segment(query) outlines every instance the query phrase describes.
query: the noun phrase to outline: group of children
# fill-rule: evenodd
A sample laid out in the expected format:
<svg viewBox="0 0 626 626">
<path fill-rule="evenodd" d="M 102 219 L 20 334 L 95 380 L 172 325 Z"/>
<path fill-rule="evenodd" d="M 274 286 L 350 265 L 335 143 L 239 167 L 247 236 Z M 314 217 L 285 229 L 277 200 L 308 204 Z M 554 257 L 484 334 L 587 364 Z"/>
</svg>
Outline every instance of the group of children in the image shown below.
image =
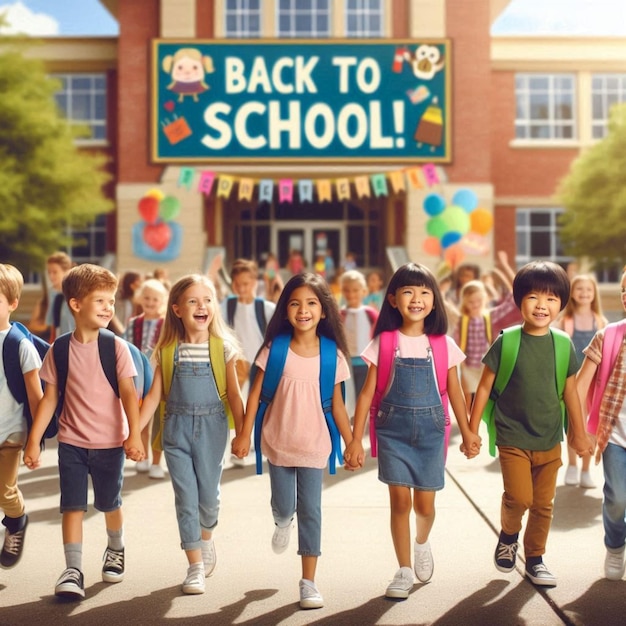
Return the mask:
<svg viewBox="0 0 626 626">
<path fill-rule="evenodd" d="M 87 264 L 72 268 L 62 280 L 62 293 L 76 325 L 70 340 L 67 379 L 60 390 L 54 346 L 41 362 L 27 341 L 20 343 L 20 363 L 34 420 L 24 448 L 24 463 L 33 470 L 40 465 L 40 442 L 62 394 L 63 404 L 58 423 L 62 524 L 66 566 L 54 589 L 57 596 L 84 597 L 82 566 L 82 520 L 87 507 L 87 475 L 92 474 L 95 508 L 104 512 L 107 535 L 102 580 L 115 583 L 124 579 L 124 541 L 121 497 L 124 457 L 142 463 L 147 453 L 141 433 L 157 414 L 154 440 L 162 447 L 172 481 L 181 545 L 189 562 L 182 593 L 201 594 L 216 564 L 214 533 L 218 521 L 221 478 L 231 419 L 235 432 L 230 451 L 240 460 L 249 453 L 254 428 L 256 451 L 268 459 L 274 529 L 271 548 L 278 554 L 287 549 L 295 516 L 298 523 L 298 552 L 301 557 L 300 606 L 308 609 L 324 606 L 314 580 L 321 542 L 321 496 L 324 467 L 341 457 L 346 470 L 363 468 L 365 452 L 362 440 L 369 415 L 372 454 L 378 454 L 378 480 L 388 485 L 391 514 L 391 533 L 399 568 L 384 593 L 389 598 L 407 599 L 416 578 L 424 584 L 432 578 L 434 563 L 429 537 L 435 518 L 435 493 L 444 487 L 444 468 L 452 409 L 462 438 L 461 451 L 470 459 L 479 454 L 482 444 L 478 429 L 491 401 L 490 447 L 498 448 L 504 486 L 501 507 L 501 530 L 493 558 L 498 571 L 514 570 L 523 515 L 529 511 L 524 538 L 526 576 L 537 586 L 555 586 L 556 580 L 542 561 L 551 520 L 566 408 L 568 442 L 577 455 L 591 455 L 596 445 L 585 431 L 581 399 L 593 390 L 590 406 L 598 452 L 604 459 L 605 576 L 614 580 L 623 577 L 626 535 L 625 418 L 621 416 L 626 374 L 625 323 L 610 325 L 593 335 L 577 380 L 578 359 L 569 337 L 564 351 L 561 331 L 551 328 L 571 296 L 566 271 L 550 262 L 533 262 L 513 276 L 511 298 L 522 323 L 515 333 L 501 333 L 487 349 L 469 413 L 458 367 L 466 356 L 448 332 L 446 302 L 435 277 L 426 267 L 412 263 L 400 267 L 389 281 L 376 319 L 355 297 L 365 292 L 361 274 L 346 272 L 342 284 L 346 307 L 342 313 L 325 279 L 312 273 L 297 273 L 287 282 L 263 331 L 245 342 L 263 340 L 244 358 L 256 368 L 244 408 L 237 362 L 242 356 L 241 344 L 220 308 L 215 287 L 205 275 L 184 275 L 171 288 L 156 345 L 151 345 L 155 379 L 140 407 L 132 379 L 137 373 L 123 339 L 115 338 L 118 399 L 100 364 L 99 337 L 113 318 L 117 278 L 106 269 Z M 19 560 L 28 520 L 16 479 L 25 434 L 21 408 L 2 386 L 1 459 L 5 537 L 0 564 L 9 568 Z M 8 265 L 0 265 L 0 342 L 8 331 L 22 285 L 20 272 Z M 352 371 L 361 381 L 352 425 L 341 390 Z M 259 323 L 253 297 L 241 286 L 236 308 Z M 497 398 L 493 396 L 505 364 L 511 370 Z M 238 283 L 255 269 L 242 265 Z M 415 512 L 415 541 L 411 541 L 411 512 Z M 622 279 L 622 298 L 626 309 L 626 274 Z M 151 332 L 144 319 L 142 336 Z M 346 449 L 340 456 L 340 437 Z"/>
</svg>

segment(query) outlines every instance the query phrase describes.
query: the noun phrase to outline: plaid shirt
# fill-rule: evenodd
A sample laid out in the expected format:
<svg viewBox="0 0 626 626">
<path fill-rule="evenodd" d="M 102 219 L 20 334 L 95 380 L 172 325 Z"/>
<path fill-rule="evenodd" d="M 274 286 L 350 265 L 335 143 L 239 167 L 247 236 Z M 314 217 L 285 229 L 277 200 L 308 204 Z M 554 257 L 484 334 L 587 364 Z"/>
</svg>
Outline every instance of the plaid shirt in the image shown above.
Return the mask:
<svg viewBox="0 0 626 626">
<path fill-rule="evenodd" d="M 614 426 L 619 418 L 626 392 L 626 352 L 623 342 L 617 356 L 616 363 L 604 389 L 599 411 L 599 418 L 596 436 L 598 448 L 603 452 L 608 443 Z M 589 345 L 582 352 L 598 366 L 602 360 L 602 349 L 604 337 L 604 329 L 597 332 Z"/>
</svg>

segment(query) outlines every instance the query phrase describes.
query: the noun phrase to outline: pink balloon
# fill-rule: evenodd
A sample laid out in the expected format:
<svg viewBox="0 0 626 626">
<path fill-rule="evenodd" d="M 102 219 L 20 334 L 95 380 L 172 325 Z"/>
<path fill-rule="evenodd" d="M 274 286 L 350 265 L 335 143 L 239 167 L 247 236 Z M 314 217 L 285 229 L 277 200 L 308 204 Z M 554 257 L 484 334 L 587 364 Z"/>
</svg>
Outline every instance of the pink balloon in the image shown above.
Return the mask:
<svg viewBox="0 0 626 626">
<path fill-rule="evenodd" d="M 442 251 L 440 240 L 436 237 L 432 236 L 424 239 L 423 244 L 423 251 L 427 254 L 431 256 L 440 256 Z"/>
<path fill-rule="evenodd" d="M 154 224 L 158 218 L 159 212 L 159 203 L 158 199 L 152 196 L 148 196 L 141 198 L 138 204 L 138 209 L 143 220 L 149 224 Z"/>
</svg>

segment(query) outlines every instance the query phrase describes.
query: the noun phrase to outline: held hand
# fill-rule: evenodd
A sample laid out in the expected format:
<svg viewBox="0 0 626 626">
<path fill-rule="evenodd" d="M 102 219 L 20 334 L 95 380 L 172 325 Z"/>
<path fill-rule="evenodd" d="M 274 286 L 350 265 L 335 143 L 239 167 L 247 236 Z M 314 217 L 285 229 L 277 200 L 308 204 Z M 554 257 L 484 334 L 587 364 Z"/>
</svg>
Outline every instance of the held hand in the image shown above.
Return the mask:
<svg viewBox="0 0 626 626">
<path fill-rule="evenodd" d="M 131 435 L 124 443 L 123 445 L 126 456 L 126 458 L 130 459 L 134 461 L 140 461 L 146 458 L 143 446 L 140 435 Z"/>
<path fill-rule="evenodd" d="M 245 457 L 249 454 L 250 448 L 250 438 L 243 435 L 237 435 L 233 440 L 231 446 L 231 451 L 236 457 L 241 459 Z"/>
<path fill-rule="evenodd" d="M 465 454 L 466 458 L 470 459 L 473 458 L 479 454 L 481 449 L 482 443 L 481 437 L 477 434 L 473 433 L 469 433 L 463 440 L 463 442 L 460 447 L 461 451 Z"/>
<path fill-rule="evenodd" d="M 575 450 L 576 454 L 581 457 L 585 455 L 592 455 L 594 451 L 595 441 L 590 436 L 585 433 L 576 436 L 568 434 L 568 445 Z"/>
<path fill-rule="evenodd" d="M 344 453 L 345 469 L 353 471 L 363 467 L 365 459 L 365 455 L 363 447 L 361 443 L 353 439 L 348 445 Z"/>
<path fill-rule="evenodd" d="M 31 470 L 38 469 L 41 465 L 40 457 L 41 453 L 41 449 L 39 445 L 35 442 L 31 442 L 29 438 L 26 446 L 23 457 L 24 462 L 27 467 Z"/>
</svg>

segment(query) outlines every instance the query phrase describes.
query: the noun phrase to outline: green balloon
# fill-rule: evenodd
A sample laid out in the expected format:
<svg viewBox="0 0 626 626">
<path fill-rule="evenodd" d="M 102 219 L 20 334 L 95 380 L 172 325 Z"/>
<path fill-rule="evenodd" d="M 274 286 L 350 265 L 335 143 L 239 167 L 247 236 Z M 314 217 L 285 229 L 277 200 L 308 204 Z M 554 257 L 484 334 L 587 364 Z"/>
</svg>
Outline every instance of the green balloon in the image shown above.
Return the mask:
<svg viewBox="0 0 626 626">
<path fill-rule="evenodd" d="M 179 199 L 173 196 L 165 196 L 160 203 L 159 208 L 159 215 L 162 220 L 166 222 L 175 219 L 178 215 L 180 211 L 180 203 Z"/>
<path fill-rule="evenodd" d="M 429 236 L 436 237 L 437 239 L 441 239 L 445 233 L 449 230 L 447 224 L 441 216 L 436 216 L 428 220 L 426 224 L 426 230 Z"/>
<path fill-rule="evenodd" d="M 463 235 L 470 231 L 470 216 L 463 208 L 453 205 L 449 205 L 440 216 L 446 225 L 446 232 L 451 231 L 459 232 Z"/>
</svg>

